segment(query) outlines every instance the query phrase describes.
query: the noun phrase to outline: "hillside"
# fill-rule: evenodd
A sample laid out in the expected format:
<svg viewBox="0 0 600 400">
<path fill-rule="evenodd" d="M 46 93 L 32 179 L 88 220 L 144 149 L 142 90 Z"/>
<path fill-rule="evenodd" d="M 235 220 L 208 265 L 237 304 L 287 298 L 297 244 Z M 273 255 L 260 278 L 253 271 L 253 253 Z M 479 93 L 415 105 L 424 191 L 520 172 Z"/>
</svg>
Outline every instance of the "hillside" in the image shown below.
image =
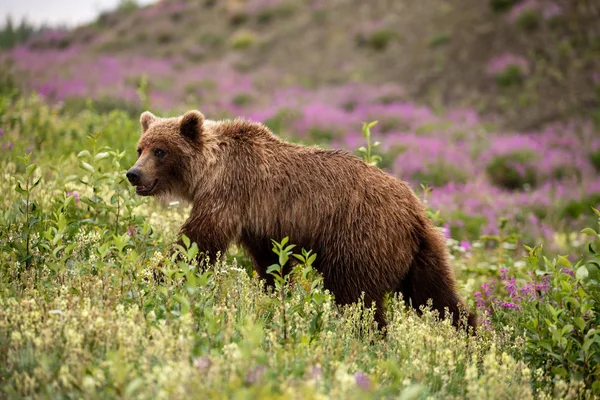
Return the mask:
<svg viewBox="0 0 600 400">
<path fill-rule="evenodd" d="M 356 82 L 399 85 L 403 89 L 401 97 L 437 108 L 471 108 L 495 120 L 503 128 L 519 130 L 535 129 L 547 123 L 569 119 L 573 116 L 599 116 L 600 28 L 600 3 L 591 0 L 515 1 L 516 5 L 502 7 L 507 1 L 452 0 L 394 1 L 381 0 L 366 2 L 355 0 L 315 1 L 255 0 L 201 1 L 164 0 L 146 8 L 127 7 L 100 16 L 96 22 L 68 33 L 40 35 L 27 45 L 27 57 L 17 48 L 7 58 L 15 60 L 18 75 L 28 70 L 40 80 L 51 81 L 56 77 L 82 74 L 94 79 L 88 64 L 104 63 L 99 69 L 117 76 L 104 78 L 103 86 L 117 84 L 119 90 L 105 95 L 131 101 L 136 100 L 135 89 L 140 79 L 117 75 L 117 66 L 106 57 L 137 59 L 124 64 L 130 69 L 147 73 L 151 83 L 166 101 L 159 104 L 177 107 L 185 103 L 202 105 L 207 100 L 197 93 L 205 88 L 192 87 L 181 75 L 210 76 L 233 83 L 250 79 L 258 88 L 256 97 L 266 97 L 267 89 L 299 84 L 307 88 Z M 87 88 L 81 90 L 54 88 L 65 96 L 97 97 L 97 93 Z M 160 76 L 168 69 L 168 79 Z"/>
<path fill-rule="evenodd" d="M 0 34 L 0 88 L 0 398 L 173 399 L 201 398 L 338 399 L 588 399 L 600 397 L 600 32 L 598 0 L 370 0 L 243 0 L 161 1 L 145 8 L 124 0 L 117 10 L 101 15 L 94 23 L 69 31 L 24 32 L 31 38 Z M 203 239 L 173 247 L 192 207 L 176 201 L 161 206 L 152 198 L 137 194 L 125 175 L 137 159 L 141 110 L 150 110 L 159 117 L 174 116 L 194 107 L 210 120 L 240 116 L 262 122 L 285 141 L 348 151 L 409 184 L 424 204 L 433 223 L 444 235 L 457 289 L 481 324 L 473 334 L 458 330 L 430 309 L 414 310 L 409 299 L 392 292 L 386 302 L 387 331 L 376 328 L 368 299 L 341 307 L 326 287 L 337 273 L 326 260 L 332 237 L 356 245 L 371 229 L 355 234 L 358 226 L 381 227 L 406 211 L 389 205 L 390 194 L 372 182 L 314 168 L 310 174 L 333 184 L 324 190 L 340 208 L 317 210 L 312 199 L 299 220 L 299 199 L 312 198 L 320 188 L 302 183 L 296 167 L 279 162 L 274 187 L 291 197 L 273 203 L 297 223 L 276 223 L 273 264 L 268 268 L 277 285 L 268 289 L 254 269 L 252 259 L 240 243 L 230 243 L 222 261 L 205 260 Z M 169 165 L 170 178 L 197 174 L 220 185 L 211 192 L 236 193 L 235 187 L 253 188 L 250 163 L 241 172 L 229 161 L 173 174 L 174 165 L 186 165 L 169 146 L 150 149 L 153 166 Z M 343 281 L 357 287 L 366 280 L 382 288 L 376 267 L 389 265 L 383 258 L 412 246 L 381 235 L 362 265 L 348 261 L 343 267 Z M 266 195 L 250 188 L 250 197 L 214 202 L 212 195 L 196 197 L 226 220 L 213 233 L 226 229 L 227 221 L 250 218 L 239 214 L 238 202 L 263 203 Z M 424 265 L 415 270 L 416 257 L 406 259 L 400 290 L 438 296 L 409 280 L 418 274 L 433 275 Z M 324 226 L 341 231 L 319 241 L 295 243 L 299 226 Z M 191 218 L 199 237 L 212 235 L 203 218 Z M 275 211 L 263 218 L 251 218 L 252 225 L 275 221 Z M 420 252 L 439 251 L 420 239 Z M 221 179 L 224 163 L 236 179 Z M 342 184 L 355 189 L 347 199 L 343 197 Z M 193 148 L 209 149 L 202 136 Z M 352 219 L 357 210 L 374 217 Z M 240 151 L 250 157 L 259 144 Z M 400 208 L 407 200 L 394 195 Z M 336 260 L 353 259 L 344 252 Z M 274 159 L 283 155 L 265 150 Z"/>
</svg>

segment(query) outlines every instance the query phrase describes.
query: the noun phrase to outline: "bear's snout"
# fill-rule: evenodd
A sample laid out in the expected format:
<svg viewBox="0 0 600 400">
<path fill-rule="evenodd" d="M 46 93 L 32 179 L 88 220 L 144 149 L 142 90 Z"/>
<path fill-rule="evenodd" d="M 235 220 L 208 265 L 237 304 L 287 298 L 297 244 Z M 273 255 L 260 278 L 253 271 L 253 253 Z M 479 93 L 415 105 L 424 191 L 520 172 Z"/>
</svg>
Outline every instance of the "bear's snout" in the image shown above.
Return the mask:
<svg viewBox="0 0 600 400">
<path fill-rule="evenodd" d="M 131 168 L 126 174 L 126 176 L 129 181 L 132 185 L 138 185 L 140 182 L 141 171 L 137 168 Z"/>
</svg>

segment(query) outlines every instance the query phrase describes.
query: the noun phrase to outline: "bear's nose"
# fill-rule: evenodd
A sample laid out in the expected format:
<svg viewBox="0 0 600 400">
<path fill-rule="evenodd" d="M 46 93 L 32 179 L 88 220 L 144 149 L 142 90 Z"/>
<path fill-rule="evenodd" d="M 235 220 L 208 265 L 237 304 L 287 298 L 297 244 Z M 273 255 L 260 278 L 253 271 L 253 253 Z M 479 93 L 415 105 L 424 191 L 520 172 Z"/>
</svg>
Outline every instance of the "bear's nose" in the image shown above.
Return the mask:
<svg viewBox="0 0 600 400">
<path fill-rule="evenodd" d="M 140 181 L 140 173 L 138 169 L 132 168 L 126 174 L 127 179 L 129 180 L 131 184 L 135 184 L 134 185 Z"/>
</svg>

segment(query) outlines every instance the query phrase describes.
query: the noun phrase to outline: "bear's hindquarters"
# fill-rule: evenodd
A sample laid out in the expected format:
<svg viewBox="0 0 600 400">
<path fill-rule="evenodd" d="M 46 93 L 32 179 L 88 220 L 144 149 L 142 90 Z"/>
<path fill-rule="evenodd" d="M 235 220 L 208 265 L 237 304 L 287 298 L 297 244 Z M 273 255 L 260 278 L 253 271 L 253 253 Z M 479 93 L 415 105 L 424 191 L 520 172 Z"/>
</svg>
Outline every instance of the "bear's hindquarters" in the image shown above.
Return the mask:
<svg viewBox="0 0 600 400">
<path fill-rule="evenodd" d="M 432 308 L 438 311 L 441 317 L 446 317 L 445 312 L 446 307 L 452 316 L 454 326 L 461 327 L 461 316 L 466 310 L 463 302 L 457 294 L 454 276 L 447 255 L 447 249 L 442 236 L 431 226 L 431 232 L 422 235 L 419 249 L 414 257 L 408 272 L 404 278 L 399 290 L 402 294 L 405 302 L 413 307 L 420 313 L 420 306 L 427 304 L 428 300 L 432 299 Z M 467 325 L 476 328 L 477 323 L 476 314 L 469 313 L 467 320 Z"/>
</svg>

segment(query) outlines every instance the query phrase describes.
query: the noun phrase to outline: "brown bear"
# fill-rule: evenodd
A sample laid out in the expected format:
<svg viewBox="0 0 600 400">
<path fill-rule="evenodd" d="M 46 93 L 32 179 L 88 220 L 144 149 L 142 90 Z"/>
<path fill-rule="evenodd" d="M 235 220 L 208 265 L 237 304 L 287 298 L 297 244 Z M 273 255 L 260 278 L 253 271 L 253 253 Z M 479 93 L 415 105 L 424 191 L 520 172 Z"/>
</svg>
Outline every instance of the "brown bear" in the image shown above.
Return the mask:
<svg viewBox="0 0 600 400">
<path fill-rule="evenodd" d="M 324 276 L 324 286 L 333 293 L 338 304 L 348 304 L 357 301 L 363 291 L 366 305 L 376 304 L 375 318 L 380 327 L 385 326 L 384 298 L 387 292 L 401 292 L 404 299 L 417 309 L 431 298 L 433 307 L 443 315 L 446 307 L 452 314 L 454 326 L 460 326 L 459 309 L 465 305 L 458 296 L 444 238 L 428 217 L 423 204 L 406 183 L 344 151 L 301 146 L 280 140 L 265 125 L 240 119 L 221 121 L 206 120 L 200 111 L 190 111 L 181 117 L 159 118 L 146 111 L 141 116 L 142 135 L 137 148 L 139 159 L 126 175 L 138 194 L 146 196 L 175 196 L 192 204 L 191 214 L 180 230 L 212 259 L 219 253 L 223 255 L 231 242 L 241 244 L 253 259 L 257 273 L 269 283 L 274 282 L 265 270 L 279 259 L 272 251 L 271 239 L 280 240 L 287 236 L 290 242 L 318 254 L 314 266 Z M 476 317 L 472 313 L 468 318 L 468 325 L 476 327 Z"/>
</svg>

